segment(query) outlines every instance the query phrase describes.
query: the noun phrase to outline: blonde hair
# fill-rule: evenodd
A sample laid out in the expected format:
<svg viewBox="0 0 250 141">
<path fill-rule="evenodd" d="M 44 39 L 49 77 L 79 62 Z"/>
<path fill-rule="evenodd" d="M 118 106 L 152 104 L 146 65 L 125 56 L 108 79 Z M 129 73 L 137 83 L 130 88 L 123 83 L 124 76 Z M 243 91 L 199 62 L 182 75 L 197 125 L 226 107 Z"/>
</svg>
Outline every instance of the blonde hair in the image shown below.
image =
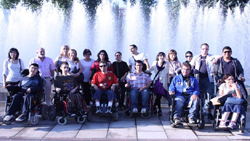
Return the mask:
<svg viewBox="0 0 250 141">
<path fill-rule="evenodd" d="M 63 56 L 63 52 L 62 54 L 64 48 L 66 48 L 68 51 L 70 49 L 68 45 L 63 45 L 61 48 L 59 57 L 62 57 Z M 65 55 L 68 57 L 68 54 Z"/>
<path fill-rule="evenodd" d="M 68 54 L 68 58 L 72 52 L 75 52 L 76 56 L 74 59 L 75 62 L 78 62 L 79 60 L 79 58 L 77 56 L 77 51 L 74 49 L 70 49 L 68 52 L 67 56 Z"/>
</svg>

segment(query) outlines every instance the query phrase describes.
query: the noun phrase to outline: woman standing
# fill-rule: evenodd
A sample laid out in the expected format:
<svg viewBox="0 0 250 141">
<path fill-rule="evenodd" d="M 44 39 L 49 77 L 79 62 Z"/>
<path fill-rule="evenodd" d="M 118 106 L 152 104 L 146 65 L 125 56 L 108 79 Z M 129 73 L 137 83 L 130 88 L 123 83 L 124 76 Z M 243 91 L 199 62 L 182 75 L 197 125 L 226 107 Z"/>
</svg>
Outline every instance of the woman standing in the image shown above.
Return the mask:
<svg viewBox="0 0 250 141">
<path fill-rule="evenodd" d="M 156 57 L 156 61 L 153 62 L 152 66 L 149 70 L 150 72 L 154 71 L 155 75 L 154 80 L 153 78 L 154 88 L 154 93 L 156 96 L 156 98 L 154 104 L 154 111 L 156 115 L 157 109 L 156 111 L 156 106 L 158 106 L 158 116 L 162 116 L 161 103 L 161 99 L 163 95 L 167 100 L 168 98 L 168 104 L 171 105 L 171 100 L 167 91 L 168 89 L 168 82 L 169 62 L 165 61 L 166 57 L 165 53 L 160 51 Z"/>
<path fill-rule="evenodd" d="M 67 62 L 68 62 L 70 70 L 71 75 L 74 76 L 78 84 L 80 85 L 83 81 L 82 66 L 80 62 L 79 63 L 79 58 L 77 56 L 77 51 L 74 49 L 70 49 L 68 52 L 68 54 L 69 58 Z"/>
<path fill-rule="evenodd" d="M 8 53 L 8 59 L 5 60 L 3 64 L 3 86 L 5 89 L 7 85 L 17 85 L 22 77 L 21 75 L 21 71 L 24 69 L 25 69 L 23 61 L 20 59 L 19 58 L 19 53 L 17 49 L 15 48 L 11 48 Z"/>
<path fill-rule="evenodd" d="M 69 58 L 68 56 L 69 46 L 67 45 L 63 45 L 61 48 L 60 54 L 55 60 L 55 62 L 54 62 L 57 69 L 57 73 L 61 73 L 60 67 L 62 62 L 66 62 Z"/>
<path fill-rule="evenodd" d="M 176 51 L 172 49 L 173 50 L 170 50 L 168 54 L 167 59 L 168 60 L 170 64 L 169 73 L 169 84 L 170 84 L 173 78 L 177 73 L 178 69 L 181 68 L 181 64 L 178 60 L 177 56 L 177 52 Z"/>
<path fill-rule="evenodd" d="M 84 76 L 84 78 L 83 82 L 81 86 L 83 90 L 83 92 L 85 96 L 85 100 L 88 105 L 91 100 L 92 96 L 91 95 L 90 88 L 91 86 L 89 81 L 90 79 L 91 72 L 90 71 L 92 63 L 93 65 L 94 60 L 91 58 L 89 57 L 92 55 L 90 50 L 89 49 L 85 49 L 83 52 L 83 56 L 84 58 L 80 60 L 80 62 L 82 66 L 82 72 Z"/>
</svg>

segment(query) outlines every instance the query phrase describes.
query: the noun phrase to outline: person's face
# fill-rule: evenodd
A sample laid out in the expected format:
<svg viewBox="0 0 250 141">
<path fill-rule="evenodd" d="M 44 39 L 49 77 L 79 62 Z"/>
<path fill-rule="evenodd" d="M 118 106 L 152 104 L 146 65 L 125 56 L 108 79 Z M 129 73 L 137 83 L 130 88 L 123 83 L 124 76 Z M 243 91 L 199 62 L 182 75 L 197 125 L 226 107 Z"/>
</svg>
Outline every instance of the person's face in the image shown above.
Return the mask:
<svg viewBox="0 0 250 141">
<path fill-rule="evenodd" d="M 232 54 L 232 52 L 228 49 L 224 49 L 223 52 L 223 57 L 230 58 Z"/>
<path fill-rule="evenodd" d="M 38 49 L 37 53 L 38 57 L 42 58 L 45 57 L 45 50 L 43 48 L 39 48 L 41 49 Z"/>
<path fill-rule="evenodd" d="M 38 68 L 35 66 L 31 65 L 29 68 L 29 74 L 30 76 L 34 76 L 38 71 Z"/>
<path fill-rule="evenodd" d="M 191 71 L 189 67 L 183 65 L 181 71 L 183 76 L 185 77 L 189 76 L 189 75 Z"/>
<path fill-rule="evenodd" d="M 101 60 L 105 60 L 105 56 L 106 57 L 104 52 L 101 52 L 99 55 L 99 56 Z"/>
<path fill-rule="evenodd" d="M 107 64 L 103 63 L 100 63 L 99 65 L 101 72 L 106 72 L 107 70 Z"/>
<path fill-rule="evenodd" d="M 228 84 L 233 84 L 234 83 L 234 79 L 233 76 L 231 76 L 229 77 L 224 81 Z"/>
<path fill-rule="evenodd" d="M 164 61 L 165 59 L 166 58 L 162 55 L 159 55 L 158 58 L 158 60 Z"/>
<path fill-rule="evenodd" d="M 67 47 L 63 47 L 61 53 L 62 51 L 62 54 L 66 56 L 69 50 Z"/>
<path fill-rule="evenodd" d="M 91 53 L 89 52 L 85 54 L 84 53 L 84 57 L 87 59 L 89 59 L 91 55 Z"/>
<path fill-rule="evenodd" d="M 135 68 L 137 72 L 141 72 L 143 67 L 144 66 L 140 63 L 136 63 L 135 66 Z"/>
<path fill-rule="evenodd" d="M 69 65 L 65 64 L 62 64 L 60 68 L 64 74 L 68 73 L 69 71 Z"/>
<path fill-rule="evenodd" d="M 169 55 L 171 61 L 174 61 L 176 57 L 176 54 L 172 53 Z"/>
<path fill-rule="evenodd" d="M 190 53 L 187 53 L 186 55 L 186 59 L 188 62 L 192 62 L 191 61 L 193 57 Z"/>
<path fill-rule="evenodd" d="M 76 52 L 75 51 L 71 51 L 71 53 L 69 55 L 70 59 L 72 59 L 76 58 Z"/>
<path fill-rule="evenodd" d="M 16 59 L 17 53 L 16 51 L 11 51 L 10 54 L 11 59 Z"/>
<path fill-rule="evenodd" d="M 120 53 L 116 53 L 115 55 L 115 59 L 118 61 L 121 61 L 122 55 Z"/>
<path fill-rule="evenodd" d="M 201 50 L 201 54 L 204 56 L 206 56 L 208 54 L 209 48 L 207 45 L 202 45 L 200 49 Z"/>
<path fill-rule="evenodd" d="M 136 53 L 137 52 L 137 48 L 136 48 L 132 46 L 129 47 L 131 48 L 129 48 L 131 52 L 132 53 Z"/>
</svg>

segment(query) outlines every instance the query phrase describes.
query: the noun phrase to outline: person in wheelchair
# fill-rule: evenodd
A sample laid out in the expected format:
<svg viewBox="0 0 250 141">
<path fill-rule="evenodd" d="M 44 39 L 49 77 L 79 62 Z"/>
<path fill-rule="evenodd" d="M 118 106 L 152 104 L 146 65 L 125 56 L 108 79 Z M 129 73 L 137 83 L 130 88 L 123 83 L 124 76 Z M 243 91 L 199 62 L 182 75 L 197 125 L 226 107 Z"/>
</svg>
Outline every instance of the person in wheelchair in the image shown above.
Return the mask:
<svg viewBox="0 0 250 141">
<path fill-rule="evenodd" d="M 228 101 L 229 98 L 231 99 L 233 97 L 229 97 L 227 100 L 222 108 L 222 112 L 223 112 L 220 123 L 219 128 L 227 128 L 234 129 L 236 125 L 237 120 L 240 114 L 241 115 L 245 115 L 245 113 L 244 106 L 241 104 L 234 104 Z M 243 88 L 238 85 L 237 82 L 235 83 L 233 75 L 229 74 L 225 74 L 227 75 L 224 75 L 223 80 L 224 83 L 221 84 L 219 88 L 219 96 L 222 96 L 226 94 L 232 94 L 235 100 L 243 100 L 244 98 L 242 93 L 244 92 Z M 232 114 L 233 112 L 231 120 L 228 126 L 226 126 L 226 122 L 231 112 Z"/>
<path fill-rule="evenodd" d="M 21 80 L 20 85 L 21 83 L 21 87 L 17 86 L 8 86 L 7 84 L 7 89 L 18 89 L 19 91 L 19 92 L 13 95 L 13 98 L 5 116 L 3 120 L 7 122 L 10 121 L 15 118 L 14 115 L 16 112 L 20 110 L 20 106 L 22 102 L 23 103 L 22 107 L 22 111 L 21 115 L 17 118 L 16 117 L 16 121 L 22 121 L 27 120 L 29 111 L 30 100 L 29 100 L 31 96 L 35 96 L 38 91 L 43 89 L 42 80 L 40 76 L 37 72 L 38 72 L 39 65 L 35 63 L 32 63 L 29 67 L 29 73 L 28 75 L 23 77 Z"/>
<path fill-rule="evenodd" d="M 125 86 L 126 87 L 128 88 L 129 87 L 131 88 L 130 92 L 131 104 L 131 108 L 133 113 L 138 113 L 138 98 L 139 94 L 141 95 L 142 99 L 142 106 L 141 113 L 147 113 L 147 112 L 149 109 L 149 89 L 148 89 L 150 86 L 152 81 L 150 76 L 142 71 L 143 66 L 143 62 L 141 60 L 137 60 L 135 63 L 135 72 L 131 73 L 127 76 L 127 82 Z"/>
<path fill-rule="evenodd" d="M 101 71 L 95 73 L 91 82 L 91 86 L 96 90 L 93 95 L 93 99 L 95 99 L 96 110 L 96 114 L 97 114 L 101 113 L 100 104 L 101 97 L 102 95 L 106 95 L 108 99 L 108 107 L 106 113 L 108 114 L 112 114 L 112 110 L 113 100 L 114 100 L 116 96 L 115 91 L 115 87 L 118 86 L 118 81 L 116 75 L 112 72 L 108 71 L 108 63 L 105 61 L 100 61 L 99 63 L 99 67 Z"/>
<path fill-rule="evenodd" d="M 83 98 L 81 94 L 79 94 L 79 87 L 73 75 L 72 76 L 69 70 L 69 66 L 68 62 L 62 62 L 60 68 L 62 72 L 62 74 L 61 75 L 56 77 L 54 85 L 57 93 L 62 94 L 66 94 L 67 98 L 68 113 L 66 113 L 70 116 L 74 116 L 76 113 L 82 115 L 84 115 L 85 114 L 83 105 L 82 100 L 83 102 Z M 76 112 L 77 110 L 79 113 Z"/>
<path fill-rule="evenodd" d="M 180 119 L 183 115 L 183 108 L 186 102 L 187 103 L 188 101 L 188 108 L 190 108 L 189 110 L 188 119 L 190 124 L 194 124 L 197 117 L 199 102 L 199 86 L 198 82 L 195 77 L 191 76 L 190 75 L 191 70 L 191 66 L 189 63 L 185 62 L 182 65 L 181 74 L 178 75 L 174 77 L 169 87 L 169 91 L 170 95 L 175 95 L 175 108 L 173 112 L 174 123 L 177 125 L 180 124 L 182 124 Z"/>
</svg>

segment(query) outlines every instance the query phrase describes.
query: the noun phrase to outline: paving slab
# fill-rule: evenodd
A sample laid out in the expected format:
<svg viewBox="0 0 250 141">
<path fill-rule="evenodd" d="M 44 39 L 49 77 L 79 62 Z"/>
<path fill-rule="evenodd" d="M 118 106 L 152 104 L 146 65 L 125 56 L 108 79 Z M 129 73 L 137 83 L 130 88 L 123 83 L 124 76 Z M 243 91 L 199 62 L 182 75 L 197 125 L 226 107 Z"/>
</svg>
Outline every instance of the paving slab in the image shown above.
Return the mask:
<svg viewBox="0 0 250 141">
<path fill-rule="evenodd" d="M 136 134 L 138 134 L 138 139 L 155 139 L 153 140 L 157 139 L 155 140 L 160 139 L 168 139 L 168 137 L 167 137 L 165 132 L 154 132 L 156 131 L 152 132 L 140 132 L 140 131 Z"/>
<path fill-rule="evenodd" d="M 19 133 L 19 132 L 25 128 L 23 124 L 18 124 L 4 125 L 4 124 L 0 126 L 0 131 L 1 135 L 0 133 L 0 138 L 10 138 L 14 136 Z"/>
<path fill-rule="evenodd" d="M 198 139 L 206 140 L 205 139 L 216 141 L 214 140 L 223 141 L 227 141 L 228 140 L 227 136 L 198 136 Z"/>
<path fill-rule="evenodd" d="M 168 138 L 171 139 L 198 139 L 197 137 L 192 130 L 179 129 L 175 129 L 175 128 L 171 130 L 165 130 L 166 133 Z"/>
<path fill-rule="evenodd" d="M 92 138 L 96 139 L 94 138 L 99 139 L 106 138 L 107 134 L 107 130 L 80 130 L 76 137 L 76 138 L 89 139 L 94 139 Z"/>
<path fill-rule="evenodd" d="M 249 132 L 245 130 L 245 132 L 243 133 L 241 133 L 237 130 L 231 130 L 231 131 L 234 136 L 227 136 L 230 140 L 235 139 L 246 140 L 250 140 L 250 132 Z"/>
<path fill-rule="evenodd" d="M 185 129 L 186 130 L 190 130 L 190 129 L 189 125 L 188 127 L 187 124 L 184 123 L 183 125 L 185 125 L 179 128 L 175 128 L 171 127 L 169 121 L 161 121 L 162 125 L 165 130 L 170 130 L 174 129 L 177 130 L 181 130 Z"/>
<path fill-rule="evenodd" d="M 140 132 L 144 131 L 155 132 L 164 132 L 164 130 L 160 121 L 159 120 L 158 118 L 157 120 L 151 121 L 139 121 L 141 120 L 137 121 L 136 125 L 137 123 L 137 130 Z"/>
<path fill-rule="evenodd" d="M 232 135 L 230 131 L 224 130 L 219 130 L 215 131 L 211 128 L 213 127 L 206 127 L 203 129 L 196 129 L 192 130 L 194 131 L 196 135 L 201 136 L 230 136 Z"/>
<path fill-rule="evenodd" d="M 46 139 L 47 138 L 75 138 L 79 131 L 82 125 L 83 124 L 68 124 L 66 125 L 57 125 L 54 127 L 53 128 L 44 138 Z"/>
<path fill-rule="evenodd" d="M 114 128 L 110 128 L 112 129 L 109 129 L 107 138 L 123 139 L 136 139 L 137 137 L 136 129 L 134 128 L 118 128 L 120 129 Z"/>
<path fill-rule="evenodd" d="M 13 137 L 15 138 L 17 138 L 21 139 L 19 138 L 34 139 L 41 139 L 55 126 L 53 125 L 36 125 L 38 126 L 28 127 L 27 127 L 20 131 L 18 134 Z"/>
<path fill-rule="evenodd" d="M 109 123 L 105 122 L 107 123 L 104 123 L 100 122 L 102 123 L 98 122 L 87 122 L 82 126 L 81 130 L 103 130 L 107 132 L 109 125 Z"/>
<path fill-rule="evenodd" d="M 110 128 L 135 128 L 135 120 L 131 121 L 133 120 L 129 121 L 123 121 L 111 122 L 110 124 Z"/>
</svg>

